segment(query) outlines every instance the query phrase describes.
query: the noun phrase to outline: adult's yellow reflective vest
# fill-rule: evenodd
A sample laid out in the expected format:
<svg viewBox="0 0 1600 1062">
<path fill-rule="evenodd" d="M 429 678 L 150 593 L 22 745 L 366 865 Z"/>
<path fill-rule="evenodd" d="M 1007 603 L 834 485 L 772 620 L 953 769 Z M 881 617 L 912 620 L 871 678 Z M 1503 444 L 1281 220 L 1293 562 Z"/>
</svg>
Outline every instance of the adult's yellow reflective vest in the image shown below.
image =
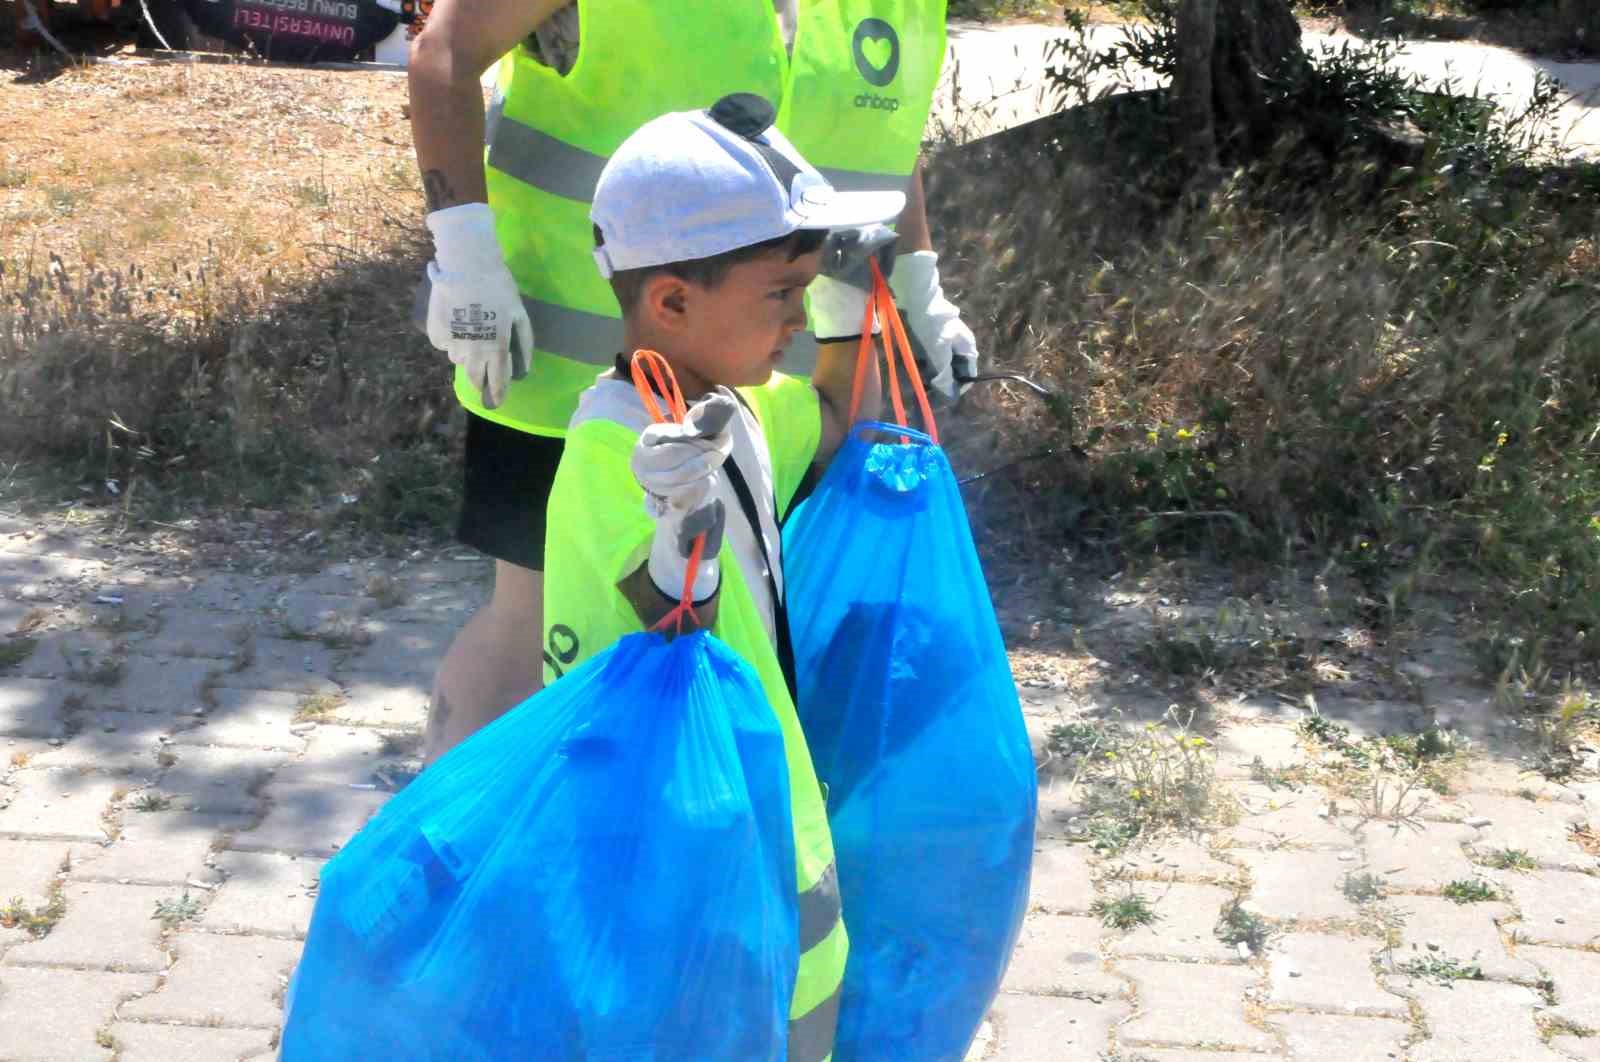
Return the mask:
<svg viewBox="0 0 1600 1062">
<path fill-rule="evenodd" d="M 552 682 L 625 635 L 643 629 L 639 617 L 616 584 L 646 561 L 656 524 L 645 512 L 642 492 L 631 472 L 630 459 L 646 416 L 641 403 L 635 423 L 582 414 L 572 425 L 550 498 L 544 589 L 544 681 Z M 824 801 L 779 659 L 747 580 L 763 576 L 743 571 L 728 536 L 720 554 L 722 580 L 714 633 L 751 665 L 761 684 L 784 736 L 794 837 L 801 959 L 790 1012 L 789 1059 L 793 1062 L 822 1062 L 831 1055 L 848 946 Z M 805 381 L 776 374 L 767 386 L 739 389 L 764 434 L 778 519 L 786 511 L 815 455 L 820 435 L 820 411 L 815 392 Z M 729 507 L 728 520 L 746 519 L 740 509 Z"/>
<path fill-rule="evenodd" d="M 944 55 L 946 0 L 800 0 L 792 57 L 769 0 L 579 0 L 581 40 L 576 63 L 566 75 L 557 74 L 521 46 L 501 59 L 486 156 L 488 195 L 505 259 L 520 288 L 534 328 L 536 349 L 528 378 L 511 383 L 505 403 L 489 411 L 462 370 L 456 373 L 456 395 L 471 412 L 516 429 L 546 435 L 563 436 L 579 396 L 624 345 L 619 309 L 608 284 L 593 266 L 590 203 L 599 172 L 615 148 L 643 123 L 664 113 L 707 107 L 730 92 L 753 92 L 775 102 L 779 127 L 811 163 L 842 189 L 904 189 L 913 170 Z M 815 359 L 815 344 L 804 334 L 793 342 L 785 370 L 809 375 Z"/>
</svg>

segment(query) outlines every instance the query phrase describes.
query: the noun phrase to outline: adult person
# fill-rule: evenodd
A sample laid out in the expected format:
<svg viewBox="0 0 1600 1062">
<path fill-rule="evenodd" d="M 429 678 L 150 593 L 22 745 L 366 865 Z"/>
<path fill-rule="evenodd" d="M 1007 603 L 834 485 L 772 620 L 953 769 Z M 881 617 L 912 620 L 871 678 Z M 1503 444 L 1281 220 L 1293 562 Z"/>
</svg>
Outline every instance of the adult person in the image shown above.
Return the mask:
<svg viewBox="0 0 1600 1062">
<path fill-rule="evenodd" d="M 437 0 L 413 45 L 409 63 L 410 112 L 436 253 L 428 268 L 427 320 L 430 340 L 456 363 L 455 393 L 468 412 L 460 541 L 496 559 L 493 595 L 456 636 L 438 668 L 430 707 L 426 755 L 430 761 L 540 688 L 546 662 L 557 675 L 576 653 L 557 628 L 541 646 L 543 549 L 546 502 L 576 398 L 613 364 L 623 339 L 615 296 L 594 265 L 590 201 L 601 167 L 627 134 L 661 113 L 702 108 L 731 93 L 751 92 L 777 103 L 779 129 L 842 190 L 893 189 L 908 193 L 890 285 L 929 362 L 933 384 L 948 393 L 976 368 L 976 341 L 940 288 L 916 160 L 945 51 L 945 0 L 523 0 Z M 804 334 L 789 346 L 783 368 L 804 376 L 815 361 L 815 341 Z M 480 78 L 498 60 L 498 85 L 486 116 Z"/>
</svg>

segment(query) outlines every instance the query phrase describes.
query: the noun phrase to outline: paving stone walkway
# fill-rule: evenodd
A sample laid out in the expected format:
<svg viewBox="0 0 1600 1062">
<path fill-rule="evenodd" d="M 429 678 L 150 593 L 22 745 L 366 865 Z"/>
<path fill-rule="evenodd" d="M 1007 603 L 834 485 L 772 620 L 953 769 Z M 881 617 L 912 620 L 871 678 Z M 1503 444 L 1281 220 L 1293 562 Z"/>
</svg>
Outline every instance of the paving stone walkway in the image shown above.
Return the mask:
<svg viewBox="0 0 1600 1062">
<path fill-rule="evenodd" d="M 431 669 L 452 634 L 486 593 L 486 563 L 443 556 L 338 564 L 300 575 L 259 574 L 244 544 L 236 571 L 174 571 L 156 557 L 114 551 L 0 518 L 0 648 L 30 636 L 34 650 L 0 675 L 0 902 L 52 924 L 47 934 L 0 928 L 0 1061 L 218 1062 L 272 1056 L 284 988 L 313 906 L 318 869 L 414 768 Z M 1289 764 L 1304 750 L 1299 732 L 1279 718 L 1242 714 L 1216 736 L 1218 771 L 1242 805 L 1235 825 L 1109 858 L 1078 842 L 1075 796 L 1055 774 L 1045 777 L 1031 909 L 1004 990 L 971 1057 L 1008 1062 L 1109 1059 L 1172 1062 L 1431 1060 L 1482 1062 L 1600 1059 L 1600 953 L 1600 851 L 1576 827 L 1599 819 L 1600 783 L 1555 786 L 1492 758 L 1474 764 L 1451 796 L 1433 801 L 1404 823 L 1373 820 L 1314 785 L 1270 784 L 1261 767 Z M 1159 920 L 1129 932 L 1108 928 L 1090 912 L 1096 900 L 1134 892 L 1150 901 Z M 1271 933 L 1256 949 L 1225 943 L 1213 931 L 1224 908 L 1238 901 Z M 1071 709 L 1071 696 L 1024 684 L 1030 726 L 1040 738 Z M 1494 898 L 1459 904 L 1441 894 L 1455 881 L 1483 881 Z M 1487 865 L 1508 847 L 1523 853 L 1518 870 Z M 1471 968 L 1476 979 L 1444 980 L 1444 972 Z"/>
</svg>

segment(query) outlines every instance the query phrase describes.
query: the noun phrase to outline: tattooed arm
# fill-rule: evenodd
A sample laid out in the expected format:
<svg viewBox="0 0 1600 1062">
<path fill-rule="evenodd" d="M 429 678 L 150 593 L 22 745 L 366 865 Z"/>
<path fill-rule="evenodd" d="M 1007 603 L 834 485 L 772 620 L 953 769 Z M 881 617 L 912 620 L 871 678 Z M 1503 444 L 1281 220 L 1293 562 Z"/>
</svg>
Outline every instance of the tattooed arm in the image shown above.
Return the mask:
<svg viewBox="0 0 1600 1062">
<path fill-rule="evenodd" d="M 408 68 L 409 102 L 416 151 L 429 212 L 470 202 L 487 201 L 483 164 L 484 122 L 483 73 L 565 4 L 567 0 L 526 0 L 520 3 L 504 3 L 499 0 L 438 0 L 412 47 Z"/>
</svg>

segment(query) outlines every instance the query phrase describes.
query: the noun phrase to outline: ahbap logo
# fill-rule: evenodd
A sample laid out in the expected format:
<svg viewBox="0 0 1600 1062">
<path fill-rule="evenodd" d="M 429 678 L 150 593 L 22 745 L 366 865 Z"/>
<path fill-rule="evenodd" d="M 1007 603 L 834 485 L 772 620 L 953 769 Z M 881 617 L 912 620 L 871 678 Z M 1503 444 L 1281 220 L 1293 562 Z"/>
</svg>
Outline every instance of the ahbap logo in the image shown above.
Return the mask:
<svg viewBox="0 0 1600 1062">
<path fill-rule="evenodd" d="M 897 33 L 889 23 L 881 19 L 868 18 L 861 21 L 854 32 L 853 51 L 858 71 L 867 82 L 880 88 L 888 85 L 896 78 L 900 61 L 900 42 Z"/>
</svg>

